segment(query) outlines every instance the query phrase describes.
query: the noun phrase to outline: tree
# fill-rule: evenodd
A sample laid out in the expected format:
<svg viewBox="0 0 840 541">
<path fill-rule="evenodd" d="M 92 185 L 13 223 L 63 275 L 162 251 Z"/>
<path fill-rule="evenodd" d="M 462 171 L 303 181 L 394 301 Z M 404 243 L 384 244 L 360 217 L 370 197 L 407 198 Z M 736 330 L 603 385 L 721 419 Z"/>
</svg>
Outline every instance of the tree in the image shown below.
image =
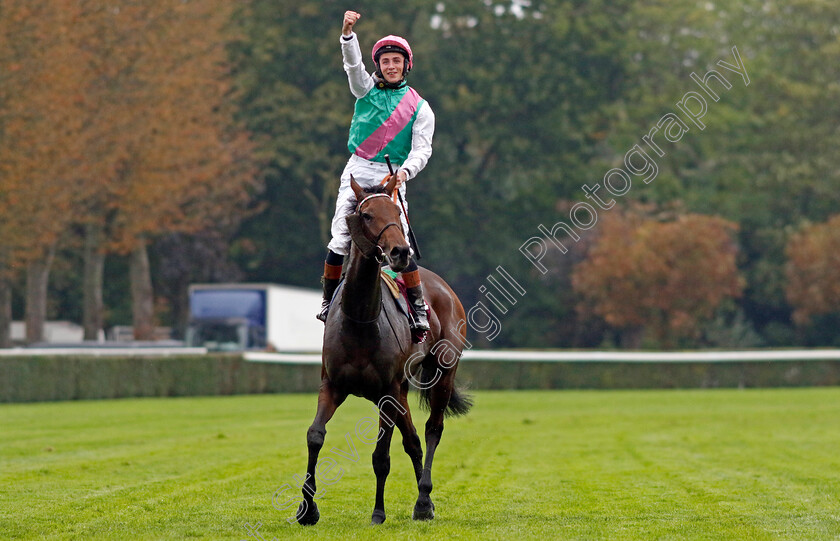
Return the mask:
<svg viewBox="0 0 840 541">
<path fill-rule="evenodd" d="M 104 4 L 93 0 L 44 2 L 5 1 L 0 8 L 0 105 L 0 212 L 0 231 L 6 240 L 0 258 L 6 269 L 27 266 L 27 339 L 37 341 L 44 318 L 49 270 L 59 240 L 76 223 L 85 229 L 85 320 L 87 338 L 94 338 L 102 322 L 102 272 L 105 253 L 132 253 L 136 325 L 142 338 L 150 337 L 153 300 L 146 247 L 158 234 L 178 232 L 189 233 L 230 223 L 247 206 L 258 187 L 252 173 L 251 146 L 245 132 L 234 124 L 225 46 L 232 37 L 225 32 L 235 5 L 225 1 L 191 2 L 160 0 Z"/>
<path fill-rule="evenodd" d="M 435 152 L 422 178 L 409 185 L 418 218 L 413 221 L 428 244 L 429 260 L 451 281 L 467 306 L 480 299 L 478 286 L 498 264 L 513 270 L 524 263 L 517 249 L 527 239 L 522 230 L 535 231 L 538 223 L 553 224 L 558 220 L 558 209 L 593 177 L 593 160 L 600 155 L 604 120 L 600 112 L 620 96 L 624 70 L 620 63 L 624 17 L 630 2 L 599 2 L 481 3 L 445 2 L 435 4 L 431 27 L 421 33 L 432 38 L 422 51 L 429 64 L 418 64 L 416 80 L 423 85 L 436 113 Z M 528 276 L 526 289 L 533 292 L 507 317 L 519 338 L 545 345 L 569 344 L 556 333 L 527 332 L 526 326 L 562 328 L 573 315 L 554 276 Z"/>
<path fill-rule="evenodd" d="M 739 297 L 743 285 L 736 266 L 737 248 L 731 237 L 737 228 L 736 224 L 717 217 L 692 214 L 682 215 L 671 221 L 663 222 L 613 210 L 600 226 L 599 236 L 583 262 L 574 269 L 572 284 L 580 299 L 579 310 L 584 314 L 596 315 L 612 326 L 625 331 L 626 344 L 638 347 L 645 330 L 662 345 L 674 346 L 679 338 L 698 336 L 700 323 L 710 320 L 725 299 Z"/>
<path fill-rule="evenodd" d="M 82 122 L 79 105 L 82 82 L 87 74 L 81 53 L 76 47 L 69 29 L 79 12 L 74 2 L 4 1 L 0 14 L 0 165 L 0 233 L 5 241 L 0 256 L 0 287 L 7 289 L 15 268 L 26 268 L 26 315 L 27 341 L 32 342 L 42 339 L 49 271 L 58 241 L 71 222 L 71 212 L 77 193 L 70 173 L 78 163 L 81 145 L 77 134 Z M 6 330 L 11 321 L 0 315 L 0 324 Z M 9 315 L 8 306 L 4 306 L 0 314 Z M 8 292 L 1 296 L 8 302 Z"/>
<path fill-rule="evenodd" d="M 806 220 L 821 221 L 837 211 L 840 200 L 834 155 L 840 139 L 832 119 L 837 117 L 838 85 L 840 11 L 834 4 L 820 0 L 781 2 L 774 0 L 747 0 L 699 3 L 692 0 L 668 2 L 635 2 L 627 20 L 627 45 L 623 52 L 629 83 L 624 101 L 618 104 L 610 138 L 611 147 L 624 149 L 649 131 L 651 123 L 670 110 L 686 91 L 701 91 L 690 75 L 702 77 L 711 69 L 723 71 L 716 63 L 719 59 L 732 62 L 731 48 L 736 45 L 751 80 L 747 88 L 735 73 L 731 91 L 711 82 L 720 92 L 720 102 L 709 101 L 702 132 L 696 127 L 677 144 L 667 146 L 656 181 L 645 189 L 644 200 L 661 202 L 679 199 L 693 212 L 718 215 L 739 223 L 740 262 L 747 284 L 739 304 L 770 344 L 790 344 L 792 333 L 782 331 L 790 325 L 790 308 L 785 297 L 784 253 L 787 229 Z"/>
<path fill-rule="evenodd" d="M 170 319 L 167 323 L 173 327 L 173 338 L 181 339 L 185 336 L 189 315 L 188 286 L 197 282 L 235 282 L 242 279 L 243 274 L 230 259 L 228 239 L 232 236 L 231 227 L 218 227 L 211 230 L 190 235 L 178 234 L 165 235 L 156 240 L 151 251 L 152 266 L 157 270 L 154 274 L 154 288 L 158 295 L 166 300 Z"/>
<path fill-rule="evenodd" d="M 249 140 L 233 123 L 225 46 L 230 37 L 225 32 L 234 5 L 224 1 L 184 3 L 159 0 L 140 4 L 131 3 L 112 10 L 101 10 L 98 3 L 89 2 L 85 14 L 97 32 L 88 35 L 87 47 L 94 52 L 90 60 L 97 75 L 88 82 L 89 153 L 103 165 L 81 176 L 89 262 L 90 276 L 88 280 L 86 319 L 95 321 L 101 291 L 101 258 L 106 252 L 131 253 L 136 338 L 149 339 L 153 328 L 153 303 L 147 244 L 157 235 L 176 232 L 189 233 L 211 228 L 245 209 L 257 187 L 252 172 Z"/>
<path fill-rule="evenodd" d="M 794 309 L 793 316 L 795 322 L 800 325 L 806 325 L 814 316 L 840 312 L 840 215 L 836 215 L 826 222 L 807 226 L 791 236 L 786 247 L 788 261 L 786 267 L 787 285 L 786 292 L 787 298 Z"/>
</svg>

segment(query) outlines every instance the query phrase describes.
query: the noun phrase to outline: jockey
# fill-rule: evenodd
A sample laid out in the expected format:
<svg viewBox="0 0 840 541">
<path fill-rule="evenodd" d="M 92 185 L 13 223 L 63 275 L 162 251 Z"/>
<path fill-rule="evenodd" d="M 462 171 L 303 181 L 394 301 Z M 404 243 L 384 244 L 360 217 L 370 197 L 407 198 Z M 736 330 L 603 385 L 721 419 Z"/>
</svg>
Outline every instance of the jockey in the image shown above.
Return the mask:
<svg viewBox="0 0 840 541">
<path fill-rule="evenodd" d="M 372 75 L 365 71 L 358 39 L 352 27 L 362 15 L 348 10 L 344 15 L 341 42 L 344 69 L 347 74 L 351 92 L 357 98 L 349 136 L 348 147 L 352 154 L 342 174 L 331 231 L 323 279 L 324 300 L 318 318 L 326 322 L 330 301 L 340 280 L 344 258 L 349 252 L 351 243 L 349 231 L 344 218 L 355 211 L 356 202 L 350 183 L 351 173 L 361 187 L 377 185 L 390 174 L 384 156 L 388 154 L 397 166 L 397 187 L 407 208 L 405 181 L 415 177 L 425 166 L 432 152 L 431 146 L 434 129 L 434 115 L 428 103 L 412 88 L 406 85 L 405 76 L 413 65 L 413 55 L 408 42 L 401 37 L 390 35 L 379 40 L 373 47 L 372 57 L 377 69 Z M 402 274 L 415 315 L 412 331 L 427 331 L 429 327 L 418 266 L 413 258 Z M 407 235 L 408 227 L 406 218 L 401 208 L 402 229 Z"/>
</svg>

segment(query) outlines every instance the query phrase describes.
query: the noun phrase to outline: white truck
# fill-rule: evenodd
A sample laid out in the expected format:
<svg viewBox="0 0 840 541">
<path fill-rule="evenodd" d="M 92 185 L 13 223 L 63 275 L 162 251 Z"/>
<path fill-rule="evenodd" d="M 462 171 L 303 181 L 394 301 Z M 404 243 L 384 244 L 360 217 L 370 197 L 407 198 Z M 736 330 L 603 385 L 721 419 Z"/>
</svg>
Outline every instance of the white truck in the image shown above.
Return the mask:
<svg viewBox="0 0 840 541">
<path fill-rule="evenodd" d="M 258 283 L 228 283 L 224 284 L 194 284 L 189 287 L 189 299 L 190 315 L 185 341 L 188 346 L 201 347 L 216 351 L 265 350 L 292 352 L 320 352 L 322 345 L 324 325 L 314 317 L 320 310 L 322 296 L 320 291 L 285 285 Z"/>
</svg>

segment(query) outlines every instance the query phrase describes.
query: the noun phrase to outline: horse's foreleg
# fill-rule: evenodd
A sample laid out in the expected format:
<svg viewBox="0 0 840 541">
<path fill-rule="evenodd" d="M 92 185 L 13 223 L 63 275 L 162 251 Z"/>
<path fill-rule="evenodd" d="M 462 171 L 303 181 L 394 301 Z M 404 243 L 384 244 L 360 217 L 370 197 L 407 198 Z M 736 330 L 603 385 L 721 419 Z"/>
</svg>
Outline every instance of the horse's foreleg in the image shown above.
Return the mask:
<svg viewBox="0 0 840 541">
<path fill-rule="evenodd" d="M 380 524 L 384 522 L 386 517 L 384 506 L 384 490 L 387 477 L 390 471 L 390 457 L 389 450 L 395 421 L 400 416 L 395 406 L 398 402 L 399 389 L 395 387 L 390 394 L 382 398 L 379 402 L 380 431 L 376 446 L 372 456 L 372 464 L 376 479 L 376 492 L 374 509 L 371 520 L 372 524 Z"/>
<path fill-rule="evenodd" d="M 444 416 L 454 384 L 455 371 L 450 369 L 430 390 L 430 415 L 425 428 L 426 450 L 426 459 L 418 485 L 419 495 L 414 509 L 412 518 L 416 520 L 429 520 L 434 518 L 434 505 L 430 497 L 433 487 L 431 473 L 435 452 L 441 438 L 444 427 Z"/>
<path fill-rule="evenodd" d="M 420 439 L 417 433 L 412 420 L 407 398 L 408 388 L 408 381 L 406 380 L 401 387 L 400 394 L 400 403 L 406 413 L 397 416 L 397 425 L 403 437 L 403 446 L 406 453 L 411 459 L 414 470 L 417 483 L 419 483 L 422 472 L 422 466 L 423 452 Z"/>
<path fill-rule="evenodd" d="M 315 418 L 307 433 L 308 459 L 306 478 L 302 487 L 303 499 L 299 507 L 296 517 L 298 522 L 303 525 L 313 525 L 317 523 L 320 517 L 317 506 L 314 501 L 316 490 L 315 472 L 319 454 L 324 442 L 326 432 L 325 425 L 331 418 L 346 396 L 336 391 L 327 378 L 322 380 L 319 393 L 317 410 Z"/>
</svg>

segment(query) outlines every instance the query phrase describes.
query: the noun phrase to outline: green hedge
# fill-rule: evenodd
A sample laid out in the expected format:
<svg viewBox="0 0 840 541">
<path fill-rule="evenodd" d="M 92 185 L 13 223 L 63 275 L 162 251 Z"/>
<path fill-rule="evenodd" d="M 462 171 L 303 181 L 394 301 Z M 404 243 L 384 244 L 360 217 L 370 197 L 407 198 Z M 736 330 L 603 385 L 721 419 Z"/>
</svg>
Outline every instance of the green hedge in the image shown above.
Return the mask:
<svg viewBox="0 0 840 541">
<path fill-rule="evenodd" d="M 317 391 L 320 378 L 320 366 L 247 362 L 237 354 L 192 356 L 150 357 L 89 357 L 73 356 L 0 358 L 0 402 L 25 402 L 136 397 L 218 395 Z M 840 385 L 840 361 L 727 362 L 723 363 L 630 363 L 608 362 L 591 363 L 464 361 L 459 365 L 459 380 L 473 389 L 590 389 L 755 387 L 816 386 Z"/>
<path fill-rule="evenodd" d="M 832 386 L 840 385 L 840 361 L 704 362 L 647 363 L 643 362 L 520 362 L 471 361 L 459 363 L 459 380 L 468 382 L 472 388 L 481 389 L 623 389 L 678 388 Z"/>
<path fill-rule="evenodd" d="M 185 396 L 316 391 L 320 380 L 320 366 L 255 363 L 245 361 L 238 355 L 201 355 L 193 356 L 151 357 L 147 356 L 123 357 L 17 357 L 0 359 L 0 402 L 48 401 L 157 396 Z"/>
</svg>

